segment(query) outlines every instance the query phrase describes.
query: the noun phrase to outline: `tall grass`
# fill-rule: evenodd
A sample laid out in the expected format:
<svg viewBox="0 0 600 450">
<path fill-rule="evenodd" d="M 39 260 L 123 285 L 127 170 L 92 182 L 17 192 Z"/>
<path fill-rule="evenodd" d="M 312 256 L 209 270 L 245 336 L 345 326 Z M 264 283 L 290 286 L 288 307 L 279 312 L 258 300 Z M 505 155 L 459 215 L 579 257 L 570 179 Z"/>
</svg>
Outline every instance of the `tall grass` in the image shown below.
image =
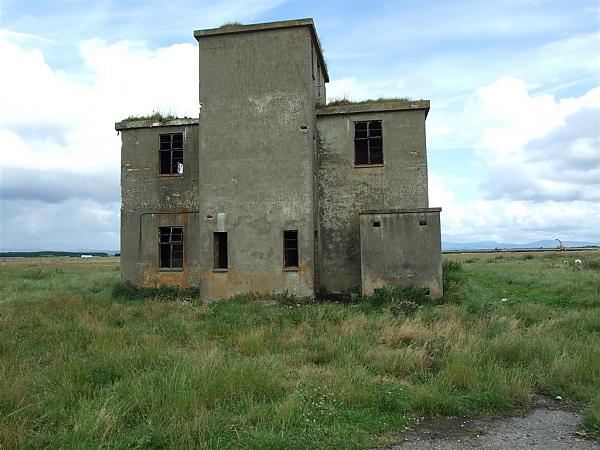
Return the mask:
<svg viewBox="0 0 600 450">
<path fill-rule="evenodd" d="M 393 442 L 395 431 L 414 422 L 419 415 L 494 415 L 527 405 L 532 394 L 547 394 L 577 401 L 586 408 L 585 426 L 592 434 L 600 431 L 600 273 L 595 269 L 569 270 L 559 257 L 526 259 L 506 256 L 489 264 L 482 261 L 444 265 L 446 296 L 441 304 L 434 304 L 418 290 L 386 289 L 367 301 L 349 304 L 301 302 L 284 295 L 278 302 L 252 295 L 207 305 L 189 291 L 136 291 L 118 282 L 118 272 L 111 267 L 22 267 L 3 265 L 0 274 L 0 448 L 368 448 Z M 408 301 L 418 306 L 412 310 L 399 307 Z"/>
</svg>

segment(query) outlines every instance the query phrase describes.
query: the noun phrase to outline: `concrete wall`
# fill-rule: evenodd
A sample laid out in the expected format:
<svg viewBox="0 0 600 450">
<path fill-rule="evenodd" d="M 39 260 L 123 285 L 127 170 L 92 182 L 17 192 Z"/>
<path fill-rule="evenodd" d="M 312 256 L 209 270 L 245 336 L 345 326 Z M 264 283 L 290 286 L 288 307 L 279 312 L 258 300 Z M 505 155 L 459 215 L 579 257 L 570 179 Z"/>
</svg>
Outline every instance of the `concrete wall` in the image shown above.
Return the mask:
<svg viewBox="0 0 600 450">
<path fill-rule="evenodd" d="M 201 214 L 200 231 L 200 247 L 201 295 L 205 297 L 227 297 L 233 294 L 248 291 L 289 291 L 299 295 L 312 295 L 314 291 L 314 248 L 313 239 L 315 224 L 313 194 L 315 182 L 314 177 L 315 92 L 311 72 L 311 34 L 308 27 L 294 27 L 252 32 L 199 35 L 200 67 L 200 130 L 199 193 Z M 297 229 L 299 238 L 299 270 L 283 270 L 283 232 L 287 229 Z M 213 234 L 216 230 L 228 232 L 229 270 L 213 271 Z"/>
<path fill-rule="evenodd" d="M 317 123 L 319 148 L 318 169 L 318 186 L 320 217 L 320 279 L 322 292 L 360 290 L 361 280 L 361 260 L 359 236 L 359 211 L 374 208 L 395 208 L 428 207 L 427 166 L 425 135 L 425 120 L 429 102 L 421 102 L 418 109 L 411 109 L 412 105 L 402 105 L 392 111 L 372 111 L 345 113 L 339 109 L 325 108 L 319 111 Z M 384 165 L 375 167 L 354 167 L 354 121 L 382 120 Z M 349 109 L 356 111 L 360 105 Z"/>
<path fill-rule="evenodd" d="M 439 208 L 409 210 L 407 211 L 386 211 L 382 213 L 375 212 L 360 215 L 360 232 L 362 283 L 362 295 L 369 295 L 377 288 L 384 286 L 404 286 L 411 285 L 427 287 L 432 297 L 439 298 L 443 295 L 442 274 Z"/>
<path fill-rule="evenodd" d="M 122 139 L 121 186 L 122 191 L 121 206 L 121 273 L 123 278 L 139 286 L 168 285 L 178 285 L 183 287 L 198 286 L 200 280 L 198 266 L 199 231 L 198 206 L 198 126 L 190 122 L 186 125 L 162 126 L 154 126 L 150 123 L 121 123 L 116 125 L 120 130 Z M 159 226 L 184 226 L 184 270 L 165 270 L 159 268 L 158 230 Z M 184 176 L 169 176 L 159 175 L 159 134 L 181 132 L 184 136 Z"/>
</svg>

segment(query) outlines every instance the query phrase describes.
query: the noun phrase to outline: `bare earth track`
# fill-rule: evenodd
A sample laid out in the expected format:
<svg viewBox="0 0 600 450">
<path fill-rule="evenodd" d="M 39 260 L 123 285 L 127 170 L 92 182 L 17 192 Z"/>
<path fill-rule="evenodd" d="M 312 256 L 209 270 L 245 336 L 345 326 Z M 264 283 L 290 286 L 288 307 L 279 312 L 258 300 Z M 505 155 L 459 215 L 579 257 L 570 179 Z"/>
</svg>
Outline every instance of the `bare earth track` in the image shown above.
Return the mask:
<svg viewBox="0 0 600 450">
<path fill-rule="evenodd" d="M 415 428 L 405 433 L 405 443 L 393 447 L 393 450 L 482 449 L 508 450 L 519 449 L 600 449 L 600 445 L 586 437 L 585 432 L 581 431 L 581 412 L 574 406 L 547 399 L 536 399 L 533 410 L 524 412 L 519 416 L 493 420 L 475 419 L 454 419 L 425 421 Z"/>
</svg>

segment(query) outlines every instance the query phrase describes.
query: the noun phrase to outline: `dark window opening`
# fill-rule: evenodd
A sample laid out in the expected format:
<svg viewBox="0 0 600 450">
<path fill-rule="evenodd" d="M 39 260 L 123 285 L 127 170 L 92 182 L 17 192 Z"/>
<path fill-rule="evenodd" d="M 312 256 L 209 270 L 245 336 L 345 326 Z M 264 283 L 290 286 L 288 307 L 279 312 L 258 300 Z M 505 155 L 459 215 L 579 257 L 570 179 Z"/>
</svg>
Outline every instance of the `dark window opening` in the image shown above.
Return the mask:
<svg viewBox="0 0 600 450">
<path fill-rule="evenodd" d="M 227 232 L 214 232 L 214 269 L 228 269 L 228 260 L 227 237 Z"/>
<path fill-rule="evenodd" d="M 298 267 L 298 230 L 284 230 L 284 267 Z"/>
<path fill-rule="evenodd" d="M 159 136 L 160 142 L 159 146 L 160 166 L 160 174 L 168 174 L 183 175 L 183 133 L 174 133 L 172 134 L 164 134 Z"/>
<path fill-rule="evenodd" d="M 382 121 L 366 121 L 362 122 L 355 122 L 355 136 L 354 140 L 355 146 L 355 165 L 368 165 L 383 164 L 383 148 L 382 125 Z"/>
<path fill-rule="evenodd" d="M 160 268 L 183 268 L 183 227 L 174 227 L 168 226 L 166 227 L 159 227 L 160 264 Z"/>
<path fill-rule="evenodd" d="M 425 220 L 420 220 L 419 223 L 420 226 L 425 226 L 427 225 L 427 221 Z"/>
<path fill-rule="evenodd" d="M 377 221 L 373 222 L 373 227 L 381 227 L 381 222 Z"/>
</svg>

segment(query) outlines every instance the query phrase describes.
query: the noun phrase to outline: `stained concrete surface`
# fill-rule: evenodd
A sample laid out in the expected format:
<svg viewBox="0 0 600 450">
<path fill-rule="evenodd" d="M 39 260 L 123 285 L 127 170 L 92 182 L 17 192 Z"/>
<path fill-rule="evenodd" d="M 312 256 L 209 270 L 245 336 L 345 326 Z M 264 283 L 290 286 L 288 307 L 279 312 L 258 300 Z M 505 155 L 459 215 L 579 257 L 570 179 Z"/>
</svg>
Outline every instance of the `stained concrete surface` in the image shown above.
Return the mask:
<svg viewBox="0 0 600 450">
<path fill-rule="evenodd" d="M 553 400 L 536 401 L 534 410 L 519 416 L 493 420 L 472 420 L 460 419 L 425 422 L 404 434 L 405 443 L 392 447 L 393 450 L 474 449 L 545 449 L 600 449 L 598 442 L 588 439 L 581 428 L 582 412 L 575 407 L 558 405 Z"/>
</svg>

